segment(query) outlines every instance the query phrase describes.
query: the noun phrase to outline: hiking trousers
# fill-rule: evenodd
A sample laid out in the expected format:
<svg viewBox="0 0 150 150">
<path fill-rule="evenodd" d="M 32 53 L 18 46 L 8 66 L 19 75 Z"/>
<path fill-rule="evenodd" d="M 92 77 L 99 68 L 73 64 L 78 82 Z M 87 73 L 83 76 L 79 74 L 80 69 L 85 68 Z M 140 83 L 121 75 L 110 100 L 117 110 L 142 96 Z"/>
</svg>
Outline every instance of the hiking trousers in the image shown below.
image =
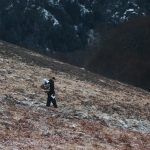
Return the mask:
<svg viewBox="0 0 150 150">
<path fill-rule="evenodd" d="M 48 94 L 47 102 L 46 106 L 49 107 L 50 107 L 51 103 L 52 103 L 55 108 L 57 108 L 57 103 L 56 102 L 55 95 L 53 94 Z"/>
</svg>

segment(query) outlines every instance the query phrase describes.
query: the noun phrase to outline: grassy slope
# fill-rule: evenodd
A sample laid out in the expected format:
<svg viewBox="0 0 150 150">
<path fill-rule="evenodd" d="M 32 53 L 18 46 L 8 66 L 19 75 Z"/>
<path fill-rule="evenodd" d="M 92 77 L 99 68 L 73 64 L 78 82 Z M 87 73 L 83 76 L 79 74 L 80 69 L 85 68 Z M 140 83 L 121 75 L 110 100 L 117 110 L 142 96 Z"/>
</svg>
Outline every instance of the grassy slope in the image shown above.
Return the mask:
<svg viewBox="0 0 150 150">
<path fill-rule="evenodd" d="M 149 142 L 150 140 L 150 123 L 150 105 L 149 101 L 150 97 L 149 93 L 143 90 L 108 79 L 94 74 L 82 69 L 31 52 L 19 47 L 4 42 L 0 42 L 0 94 L 0 149 L 20 149 L 31 150 L 62 149 L 132 149 L 144 149 L 146 150 L 150 148 Z M 53 107 L 47 108 L 45 107 L 46 99 L 46 94 L 39 88 L 43 78 L 48 78 L 55 75 L 56 79 L 56 90 L 59 109 L 54 109 Z"/>
</svg>

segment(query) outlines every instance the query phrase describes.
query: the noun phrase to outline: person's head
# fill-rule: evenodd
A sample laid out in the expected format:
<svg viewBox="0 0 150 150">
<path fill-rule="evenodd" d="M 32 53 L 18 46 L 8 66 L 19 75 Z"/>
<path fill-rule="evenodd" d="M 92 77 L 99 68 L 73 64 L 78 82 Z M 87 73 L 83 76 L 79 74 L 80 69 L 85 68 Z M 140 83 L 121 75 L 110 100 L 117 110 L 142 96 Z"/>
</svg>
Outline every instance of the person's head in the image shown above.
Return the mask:
<svg viewBox="0 0 150 150">
<path fill-rule="evenodd" d="M 55 77 L 51 77 L 53 78 L 49 79 L 49 81 L 53 80 L 53 81 L 57 79 Z"/>
<path fill-rule="evenodd" d="M 56 78 L 54 77 L 52 77 L 52 80 L 56 80 Z"/>
</svg>

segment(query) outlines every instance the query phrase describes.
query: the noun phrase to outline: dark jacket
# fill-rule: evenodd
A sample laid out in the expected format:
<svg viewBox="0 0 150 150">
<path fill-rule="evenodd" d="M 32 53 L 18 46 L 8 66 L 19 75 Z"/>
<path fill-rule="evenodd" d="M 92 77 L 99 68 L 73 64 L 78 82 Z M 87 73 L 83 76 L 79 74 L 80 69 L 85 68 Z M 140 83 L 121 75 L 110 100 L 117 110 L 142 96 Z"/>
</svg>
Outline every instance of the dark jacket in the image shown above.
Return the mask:
<svg viewBox="0 0 150 150">
<path fill-rule="evenodd" d="M 51 94 L 49 95 L 54 94 L 55 94 L 54 86 L 54 82 L 51 78 L 49 81 L 50 88 L 49 86 L 48 94 Z"/>
</svg>

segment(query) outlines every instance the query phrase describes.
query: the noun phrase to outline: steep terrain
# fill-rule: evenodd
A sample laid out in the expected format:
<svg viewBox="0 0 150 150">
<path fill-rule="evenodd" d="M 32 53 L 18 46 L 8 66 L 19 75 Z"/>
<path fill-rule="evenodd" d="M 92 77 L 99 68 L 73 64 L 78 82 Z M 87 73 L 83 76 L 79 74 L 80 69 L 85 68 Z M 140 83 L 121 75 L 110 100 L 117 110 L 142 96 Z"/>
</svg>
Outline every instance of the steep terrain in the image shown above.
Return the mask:
<svg viewBox="0 0 150 150">
<path fill-rule="evenodd" d="M 128 150 L 135 149 L 146 150 L 150 149 L 150 97 L 150 93 L 138 88 L 112 80 L 106 78 L 92 73 L 82 68 L 78 68 L 38 54 L 14 45 L 9 44 L 1 41 L 0 44 L 0 106 L 0 149 L 5 150 L 38 150 L 55 149 L 74 150 L 78 149 L 99 150 Z M 53 76 L 56 76 L 56 93 L 58 104 L 58 110 L 52 107 L 48 108 L 45 106 L 46 102 L 46 95 L 40 88 L 41 83 L 43 78 L 49 78 Z"/>
<path fill-rule="evenodd" d="M 149 23 L 150 9 L 150 0 L 75 0 L 1 0 L 0 7 L 0 40 L 7 41 L 28 48 L 32 49 L 41 53 L 75 65 L 81 66 L 91 71 L 103 74 L 105 76 L 135 85 L 136 86 L 149 90 L 150 84 L 149 76 L 150 74 L 149 59 L 150 27 Z M 92 56 L 96 54 L 96 57 Z"/>
</svg>

